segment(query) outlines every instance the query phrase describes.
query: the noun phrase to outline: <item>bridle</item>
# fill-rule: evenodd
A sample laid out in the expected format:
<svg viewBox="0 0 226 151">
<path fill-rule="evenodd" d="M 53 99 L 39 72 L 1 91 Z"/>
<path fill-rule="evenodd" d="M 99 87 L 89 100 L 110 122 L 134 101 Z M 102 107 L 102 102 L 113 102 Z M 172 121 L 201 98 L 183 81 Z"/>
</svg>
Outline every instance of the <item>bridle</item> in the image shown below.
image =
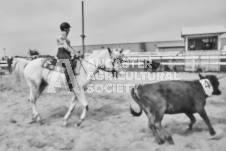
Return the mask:
<svg viewBox="0 0 226 151">
<path fill-rule="evenodd" d="M 109 54 L 111 59 L 111 63 L 113 68 L 110 69 L 105 66 L 101 65 L 98 66 L 84 59 L 83 60 L 89 64 L 103 71 L 110 72 L 113 74 L 111 75 L 118 77 L 118 70 L 116 70 L 115 63 L 117 61 L 123 62 L 122 61 L 124 60 L 120 57 L 118 58 L 114 58 L 111 54 L 109 51 Z M 83 66 L 82 63 L 81 65 Z M 85 71 L 84 67 L 83 68 Z"/>
</svg>

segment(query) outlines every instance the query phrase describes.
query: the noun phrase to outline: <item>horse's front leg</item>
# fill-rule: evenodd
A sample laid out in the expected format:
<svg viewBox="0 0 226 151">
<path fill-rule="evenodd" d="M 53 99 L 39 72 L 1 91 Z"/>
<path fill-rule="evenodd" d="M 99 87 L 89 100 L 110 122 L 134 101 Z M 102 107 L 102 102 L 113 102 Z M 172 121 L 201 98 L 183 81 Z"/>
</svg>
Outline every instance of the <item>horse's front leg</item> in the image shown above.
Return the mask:
<svg viewBox="0 0 226 151">
<path fill-rule="evenodd" d="M 63 119 L 63 123 L 62 126 L 67 126 L 67 122 L 69 117 L 70 117 L 71 114 L 74 109 L 75 106 L 77 102 L 75 98 L 75 95 L 74 95 L 71 100 L 70 106 L 68 110 Z"/>
<path fill-rule="evenodd" d="M 86 116 L 86 114 L 88 110 L 88 102 L 87 102 L 85 94 L 84 89 L 80 89 L 80 93 L 78 93 L 78 98 L 79 102 L 83 105 L 83 111 L 80 117 L 80 120 L 78 124 L 76 125 L 79 126 L 80 126 L 84 120 Z"/>
</svg>

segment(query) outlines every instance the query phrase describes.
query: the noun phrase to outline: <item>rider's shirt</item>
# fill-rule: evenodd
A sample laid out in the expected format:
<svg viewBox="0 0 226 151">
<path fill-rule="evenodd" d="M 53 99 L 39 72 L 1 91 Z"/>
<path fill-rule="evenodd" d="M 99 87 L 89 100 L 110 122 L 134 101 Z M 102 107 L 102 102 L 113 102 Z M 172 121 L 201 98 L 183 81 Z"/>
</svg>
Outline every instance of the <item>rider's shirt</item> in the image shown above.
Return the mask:
<svg viewBox="0 0 226 151">
<path fill-rule="evenodd" d="M 68 39 L 65 31 L 62 31 L 57 38 L 57 44 L 58 48 L 64 48 L 70 52 L 71 52 L 71 48 L 69 47 L 70 45 L 70 40 Z"/>
</svg>

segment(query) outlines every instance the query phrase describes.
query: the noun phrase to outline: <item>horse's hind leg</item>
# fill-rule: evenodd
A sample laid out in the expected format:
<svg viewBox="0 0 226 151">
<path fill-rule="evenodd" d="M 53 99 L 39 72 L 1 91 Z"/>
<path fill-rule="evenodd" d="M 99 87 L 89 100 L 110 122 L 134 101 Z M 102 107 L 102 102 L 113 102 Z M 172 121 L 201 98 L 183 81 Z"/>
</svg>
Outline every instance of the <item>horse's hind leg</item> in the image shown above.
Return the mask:
<svg viewBox="0 0 226 151">
<path fill-rule="evenodd" d="M 30 89 L 29 101 L 31 105 L 32 109 L 32 119 L 31 123 L 38 121 L 42 120 L 41 119 L 36 107 L 36 101 L 39 95 L 39 90 L 37 90 L 37 88 L 33 86 L 31 86 Z"/>
<path fill-rule="evenodd" d="M 31 105 L 32 109 L 32 121 L 30 123 L 36 122 L 41 120 L 41 119 L 36 107 L 36 101 L 38 97 L 39 97 L 43 90 L 44 90 L 45 86 L 43 86 L 40 90 L 41 84 L 41 83 L 29 80 L 27 80 L 28 84 L 30 88 L 29 101 Z"/>
<path fill-rule="evenodd" d="M 74 109 L 75 106 L 77 102 L 75 98 L 75 95 L 74 95 L 71 100 L 70 106 L 68 110 L 63 119 L 63 123 L 62 126 L 67 126 L 67 122 L 69 117 L 70 117 L 71 114 Z"/>
</svg>

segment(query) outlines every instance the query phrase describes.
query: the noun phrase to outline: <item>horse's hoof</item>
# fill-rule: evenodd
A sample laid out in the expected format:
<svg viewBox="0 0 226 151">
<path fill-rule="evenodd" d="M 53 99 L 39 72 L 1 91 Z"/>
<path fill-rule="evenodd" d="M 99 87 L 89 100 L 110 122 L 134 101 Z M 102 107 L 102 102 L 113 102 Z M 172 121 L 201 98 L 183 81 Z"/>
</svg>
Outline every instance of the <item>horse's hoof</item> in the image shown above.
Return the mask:
<svg viewBox="0 0 226 151">
<path fill-rule="evenodd" d="M 81 125 L 84 120 L 80 120 L 80 121 L 77 125 L 77 127 L 81 126 Z"/>
<path fill-rule="evenodd" d="M 78 128 L 81 124 L 81 123 L 80 121 L 77 125 Z"/>
<path fill-rule="evenodd" d="M 63 127 L 66 127 L 68 125 L 67 121 L 64 121 L 62 124 Z"/>
<path fill-rule="evenodd" d="M 40 116 L 37 116 L 35 120 L 36 120 L 36 121 L 41 123 L 41 119 Z"/>
</svg>

